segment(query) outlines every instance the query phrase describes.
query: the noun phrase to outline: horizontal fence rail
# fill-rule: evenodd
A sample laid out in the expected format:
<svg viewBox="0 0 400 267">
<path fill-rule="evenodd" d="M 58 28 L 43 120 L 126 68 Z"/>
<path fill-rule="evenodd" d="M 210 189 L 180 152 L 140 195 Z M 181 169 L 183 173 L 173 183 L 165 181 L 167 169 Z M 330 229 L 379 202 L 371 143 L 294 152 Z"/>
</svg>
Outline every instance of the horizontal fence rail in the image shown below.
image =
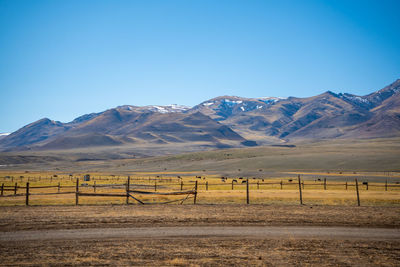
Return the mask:
<svg viewBox="0 0 400 267">
<path fill-rule="evenodd" d="M 1 184 L 0 191 L 0 198 L 25 197 L 25 204 L 30 206 L 30 196 L 44 196 L 71 195 L 75 194 L 75 205 L 79 205 L 79 197 L 114 197 L 126 199 L 126 204 L 129 204 L 129 199 L 132 199 L 141 204 L 153 204 L 181 202 L 193 198 L 196 205 L 197 197 L 199 192 L 212 191 L 223 192 L 232 190 L 235 191 L 245 191 L 246 204 L 250 203 L 250 193 L 257 190 L 294 190 L 298 191 L 299 204 L 303 204 L 304 200 L 307 202 L 307 195 L 305 200 L 304 193 L 314 190 L 354 190 L 357 201 L 357 205 L 361 205 L 360 196 L 360 191 L 378 190 L 383 191 L 397 191 L 400 187 L 400 183 L 389 183 L 386 181 L 383 183 L 361 182 L 356 179 L 344 182 L 329 181 L 325 178 L 316 180 L 304 180 L 299 177 L 293 178 L 289 178 L 273 181 L 264 181 L 264 179 L 235 178 L 229 177 L 208 179 L 199 176 L 190 180 L 187 179 L 163 177 L 157 178 L 118 178 L 114 177 L 106 178 L 93 178 L 89 181 L 71 177 L 67 178 L 43 178 L 39 184 L 34 185 L 38 179 L 28 178 L 29 182 L 25 183 L 10 181 L 17 181 L 18 178 L 13 179 L 5 178 L 6 182 Z M 182 199 L 173 199 L 165 201 L 159 201 L 147 202 L 140 197 L 145 196 L 152 196 L 156 197 L 168 197 L 187 195 Z M 51 184 L 46 184 L 43 180 L 49 181 Z M 58 185 L 53 183 L 58 181 Z M 111 184 L 106 182 L 111 180 Z M 71 191 L 72 187 L 76 190 Z"/>
</svg>

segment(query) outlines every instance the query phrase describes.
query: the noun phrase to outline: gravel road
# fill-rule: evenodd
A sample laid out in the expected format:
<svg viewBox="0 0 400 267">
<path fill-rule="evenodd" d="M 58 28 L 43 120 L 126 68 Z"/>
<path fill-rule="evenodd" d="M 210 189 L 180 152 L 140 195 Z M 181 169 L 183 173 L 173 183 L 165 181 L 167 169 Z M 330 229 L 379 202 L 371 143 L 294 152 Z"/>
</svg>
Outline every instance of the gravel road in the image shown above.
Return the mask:
<svg viewBox="0 0 400 267">
<path fill-rule="evenodd" d="M 167 238 L 182 238 L 205 237 L 241 237 L 264 238 L 303 238 L 326 239 L 365 240 L 400 240 L 400 229 L 376 228 L 342 227 L 286 226 L 282 227 L 278 226 L 237 226 L 233 227 L 215 226 L 184 226 L 182 227 L 148 227 L 126 228 L 103 228 L 47 230 L 5 232 L 0 234 L 0 242 L 15 241 L 44 240 L 83 239 L 134 238 L 150 239 Z"/>
</svg>

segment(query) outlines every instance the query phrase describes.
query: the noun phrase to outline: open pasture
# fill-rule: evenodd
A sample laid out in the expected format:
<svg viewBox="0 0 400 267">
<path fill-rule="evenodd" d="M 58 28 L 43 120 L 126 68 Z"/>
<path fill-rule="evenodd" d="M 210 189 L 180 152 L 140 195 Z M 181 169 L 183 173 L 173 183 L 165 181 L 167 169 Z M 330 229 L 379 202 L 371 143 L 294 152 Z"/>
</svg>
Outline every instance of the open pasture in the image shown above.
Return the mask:
<svg viewBox="0 0 400 267">
<path fill-rule="evenodd" d="M 196 204 L 240 204 L 249 202 L 249 204 L 298 204 L 300 200 L 300 189 L 303 204 L 316 205 L 357 205 L 357 199 L 355 179 L 358 179 L 359 198 L 362 205 L 400 205 L 400 178 L 397 173 L 382 174 L 380 182 L 370 182 L 369 177 L 379 177 L 379 173 L 364 173 L 357 175 L 353 172 L 345 173 L 335 173 L 332 179 L 332 173 L 301 173 L 280 174 L 275 177 L 256 178 L 252 177 L 223 177 L 216 175 L 197 175 L 193 173 L 186 173 L 179 175 L 175 173 L 134 173 L 129 175 L 123 174 L 90 173 L 90 180 L 84 181 L 85 172 L 79 174 L 40 172 L 9 172 L 0 174 L 0 184 L 1 188 L 0 205 L 4 206 L 21 205 L 27 204 L 27 186 L 29 182 L 29 205 L 67 205 L 84 204 L 88 205 L 119 204 L 141 204 L 140 201 L 151 204 L 170 202 L 177 204 L 194 204 L 194 195 L 184 193 L 196 191 Z M 127 186 L 129 178 L 129 190 L 133 190 L 134 197 L 127 198 Z M 304 178 L 298 181 L 298 175 Z"/>
</svg>

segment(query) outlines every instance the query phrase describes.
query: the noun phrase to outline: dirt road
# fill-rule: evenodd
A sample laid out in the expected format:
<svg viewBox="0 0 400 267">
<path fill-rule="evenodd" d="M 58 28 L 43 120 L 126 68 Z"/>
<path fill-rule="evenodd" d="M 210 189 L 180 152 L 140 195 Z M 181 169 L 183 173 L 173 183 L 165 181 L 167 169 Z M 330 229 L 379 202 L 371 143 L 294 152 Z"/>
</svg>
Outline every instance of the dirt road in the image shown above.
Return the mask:
<svg viewBox="0 0 400 267">
<path fill-rule="evenodd" d="M 274 226 L 239 226 L 235 227 L 213 226 L 202 226 L 198 227 L 192 226 L 186 227 L 149 227 L 127 228 L 103 228 L 59 230 L 46 230 L 24 231 L 9 232 L 3 233 L 0 237 L 0 242 L 13 241 L 44 240 L 67 239 L 99 239 L 122 238 L 171 238 L 175 237 L 180 238 L 207 237 L 233 237 L 256 238 L 303 238 L 326 239 L 341 239 L 364 240 L 400 240 L 400 229 L 368 228 L 346 227 L 318 227 L 308 226 L 304 227 L 288 226 L 284 227 Z"/>
</svg>

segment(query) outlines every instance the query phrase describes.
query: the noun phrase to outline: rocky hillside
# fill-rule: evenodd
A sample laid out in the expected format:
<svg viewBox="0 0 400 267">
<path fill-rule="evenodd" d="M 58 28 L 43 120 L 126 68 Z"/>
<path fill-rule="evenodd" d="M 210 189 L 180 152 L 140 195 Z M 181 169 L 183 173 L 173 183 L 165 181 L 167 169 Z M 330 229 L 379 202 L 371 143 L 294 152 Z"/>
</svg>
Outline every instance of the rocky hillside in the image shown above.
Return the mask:
<svg viewBox="0 0 400 267">
<path fill-rule="evenodd" d="M 384 88 L 365 96 L 358 96 L 346 93 L 337 94 L 329 91 L 319 95 L 307 98 L 298 98 L 294 97 L 284 98 L 269 97 L 265 98 L 246 98 L 231 96 L 222 96 L 205 101 L 192 108 L 177 105 L 163 106 L 149 106 L 141 107 L 124 105 L 98 113 L 86 114 L 68 123 L 62 123 L 45 118 L 30 124 L 0 139 L 0 148 L 4 150 L 47 149 L 59 149 L 89 147 L 157 144 L 196 143 L 213 148 L 238 147 L 282 143 L 293 140 L 347 138 L 372 138 L 400 136 L 400 79 Z"/>
</svg>

